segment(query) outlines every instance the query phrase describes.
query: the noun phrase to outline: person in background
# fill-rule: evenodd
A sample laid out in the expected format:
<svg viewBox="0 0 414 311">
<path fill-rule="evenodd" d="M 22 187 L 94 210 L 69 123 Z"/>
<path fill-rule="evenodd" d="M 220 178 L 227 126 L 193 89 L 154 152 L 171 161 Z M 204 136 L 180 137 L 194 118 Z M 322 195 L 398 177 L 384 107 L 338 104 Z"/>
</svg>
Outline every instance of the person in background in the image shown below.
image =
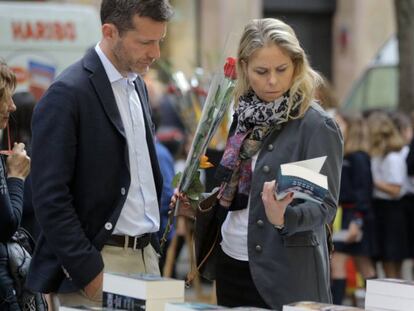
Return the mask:
<svg viewBox="0 0 414 311">
<path fill-rule="evenodd" d="M 33 114 L 32 129 L 32 188 L 35 213 L 41 228 L 41 232 L 31 264 L 27 284 L 33 291 L 52 293 L 53 309 L 70 305 L 102 306 L 103 271 L 123 273 L 160 273 L 158 264 L 159 248 L 158 233 L 160 222 L 159 210 L 162 186 L 162 179 L 154 146 L 153 129 L 147 91 L 140 74 L 147 72 L 152 63 L 160 57 L 160 43 L 166 37 L 167 24 L 173 13 L 168 0 L 103 0 L 101 4 L 102 40 L 80 60 L 69 67 L 56 79 L 36 106 Z"/>
<path fill-rule="evenodd" d="M 266 18 L 253 20 L 246 25 L 239 43 L 237 59 L 237 81 L 234 95 L 236 106 L 233 120 L 223 157 L 217 170 L 217 178 L 222 181 L 217 208 L 229 211 L 221 228 L 221 240 L 216 268 L 216 284 L 217 304 L 229 307 L 249 306 L 281 310 L 284 304 L 304 300 L 331 302 L 329 260 L 326 227 L 333 219 L 336 212 L 343 155 L 343 144 L 340 130 L 336 123 L 314 100 L 314 93 L 322 78 L 310 67 L 305 53 L 291 27 L 278 19 Z M 275 179 L 282 163 L 305 160 L 324 156 L 328 156 L 320 172 L 328 177 L 328 193 L 321 204 L 292 198 L 292 192 L 280 201 L 275 193 L 277 187 Z M 172 197 L 172 207 L 180 193 Z"/>
<path fill-rule="evenodd" d="M 392 113 L 392 118 L 403 138 L 406 144 L 401 150 L 402 159 L 405 163 L 407 167 L 407 177 L 403 185 L 403 190 L 404 195 L 401 199 L 401 203 L 404 209 L 405 221 L 407 227 L 408 247 L 408 257 L 412 259 L 414 258 L 414 144 L 412 123 L 409 117 L 401 112 Z"/>
<path fill-rule="evenodd" d="M 331 286 L 334 304 L 342 305 L 346 287 L 346 262 L 351 256 L 355 263 L 357 268 L 365 280 L 376 277 L 376 272 L 372 258 L 376 254 L 377 248 L 375 235 L 374 220 L 371 202 L 372 200 L 373 186 L 370 157 L 368 153 L 369 149 L 369 144 L 368 129 L 366 126 L 366 121 L 360 116 L 352 116 L 341 113 L 336 113 L 336 119 L 344 137 L 344 159 L 342 169 L 339 202 L 342 211 L 341 228 L 347 234 L 339 241 L 334 241 L 335 250 L 332 256 L 331 266 L 332 282 Z"/>
<path fill-rule="evenodd" d="M 166 228 L 170 211 L 169 207 L 170 199 L 174 191 L 172 184 L 173 179 L 175 175 L 174 164 L 174 159 L 170 151 L 156 138 L 155 141 L 155 145 L 156 151 L 161 173 L 163 177 L 163 185 L 161 198 L 160 215 L 160 229 L 158 233 L 159 239 L 161 239 Z M 160 109 L 160 101 L 163 96 L 164 88 L 162 84 L 159 80 L 155 72 L 151 70 L 143 77 L 148 90 L 148 96 L 152 111 L 152 120 L 154 124 L 156 133 L 161 121 Z M 166 254 L 172 238 L 175 232 L 173 227 L 167 237 L 167 240 L 161 254 L 159 262 L 161 272 L 163 271 L 164 263 L 165 265 Z"/>
<path fill-rule="evenodd" d="M 19 91 L 14 94 L 12 98 L 16 106 L 16 111 L 13 115 L 13 117 L 9 122 L 11 139 L 14 141 L 18 141 L 24 143 L 28 152 L 29 156 L 31 152 L 31 121 L 33 110 L 36 104 L 36 100 L 32 93 L 25 91 Z M 3 133 L 3 148 L 6 148 L 5 143 L 7 140 L 6 133 Z"/>
<path fill-rule="evenodd" d="M 21 311 L 18 303 L 12 277 L 11 278 L 8 262 L 8 253 L 5 243 L 11 238 L 18 228 L 22 217 L 24 182 L 30 171 L 30 158 L 28 157 L 23 143 L 15 143 L 10 153 L 2 151 L 0 157 L 0 310 L 5 311 Z M 16 77 L 9 67 L 4 62 L 0 60 L 0 129 L 5 129 L 9 121 L 11 113 L 17 110 L 12 98 L 16 83 Z M 7 155 L 6 161 L 3 159 Z"/>
<path fill-rule="evenodd" d="M 330 112 L 333 116 L 334 114 L 333 110 L 334 111 L 338 108 L 339 104 L 339 103 L 336 96 L 332 86 L 328 79 L 326 77 L 322 77 L 323 81 L 322 82 L 318 87 L 315 93 L 315 97 L 323 109 L 324 108 L 329 114 Z"/>
<path fill-rule="evenodd" d="M 370 114 L 367 120 L 369 129 L 371 163 L 371 167 L 374 185 L 373 200 L 373 209 L 375 214 L 376 230 L 379 247 L 377 259 L 381 261 L 386 277 L 391 278 L 401 278 L 401 265 L 403 260 L 408 257 L 408 242 L 407 229 L 404 210 L 400 200 L 403 195 L 403 185 L 407 177 L 407 170 L 405 162 L 402 155 L 402 150 L 405 144 L 404 140 L 390 117 L 384 111 L 378 111 Z"/>
<path fill-rule="evenodd" d="M 36 104 L 36 98 L 29 92 L 17 92 L 12 96 L 17 109 L 9 123 L 11 140 L 21 142 L 25 144 L 28 156 L 31 156 L 31 121 L 33 110 Z M 31 181 L 30 173 L 25 181 L 24 192 L 23 213 L 21 226 L 28 231 L 35 240 L 36 240 L 40 232 L 39 226 L 35 218 L 32 202 Z M 5 148 L 8 139 L 6 131 L 3 134 L 3 148 Z"/>
</svg>

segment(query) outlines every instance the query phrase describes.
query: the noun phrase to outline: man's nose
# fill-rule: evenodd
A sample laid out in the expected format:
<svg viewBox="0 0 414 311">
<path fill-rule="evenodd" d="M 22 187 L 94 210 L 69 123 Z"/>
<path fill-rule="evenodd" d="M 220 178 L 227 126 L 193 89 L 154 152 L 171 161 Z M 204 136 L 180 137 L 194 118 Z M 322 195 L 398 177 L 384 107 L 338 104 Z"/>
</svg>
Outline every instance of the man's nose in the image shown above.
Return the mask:
<svg viewBox="0 0 414 311">
<path fill-rule="evenodd" d="M 151 47 L 149 51 L 149 55 L 148 56 L 155 60 L 160 58 L 160 47 L 159 42 L 154 42 L 154 43 Z"/>
</svg>

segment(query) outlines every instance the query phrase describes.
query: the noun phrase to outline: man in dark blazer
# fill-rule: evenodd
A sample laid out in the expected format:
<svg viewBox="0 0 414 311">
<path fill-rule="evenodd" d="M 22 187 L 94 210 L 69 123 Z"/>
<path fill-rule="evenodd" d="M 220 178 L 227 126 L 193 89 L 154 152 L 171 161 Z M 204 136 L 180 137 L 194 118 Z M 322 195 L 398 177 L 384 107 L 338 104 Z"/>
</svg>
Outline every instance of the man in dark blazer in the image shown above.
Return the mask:
<svg viewBox="0 0 414 311">
<path fill-rule="evenodd" d="M 103 0 L 101 8 L 102 40 L 79 61 L 65 70 L 50 87 L 35 109 L 32 122 L 33 133 L 32 148 L 32 181 L 34 209 L 42 231 L 33 257 L 27 283 L 32 290 L 52 294 L 53 306 L 82 304 L 100 306 L 102 298 L 103 271 L 134 273 L 142 272 L 159 273 L 158 262 L 159 246 L 156 233 L 159 229 L 159 203 L 162 186 L 162 180 L 154 148 L 153 131 L 146 88 L 139 74 L 145 73 L 153 62 L 160 57 L 160 41 L 165 37 L 167 23 L 172 15 L 172 9 L 167 0 Z"/>
</svg>

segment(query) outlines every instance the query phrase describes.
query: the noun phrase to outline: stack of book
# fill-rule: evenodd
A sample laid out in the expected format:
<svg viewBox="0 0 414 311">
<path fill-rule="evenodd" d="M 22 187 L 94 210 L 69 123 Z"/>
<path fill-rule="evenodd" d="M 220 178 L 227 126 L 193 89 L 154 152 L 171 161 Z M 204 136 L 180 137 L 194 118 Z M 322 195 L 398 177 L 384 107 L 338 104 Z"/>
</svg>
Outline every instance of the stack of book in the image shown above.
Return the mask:
<svg viewBox="0 0 414 311">
<path fill-rule="evenodd" d="M 398 279 L 374 279 L 372 280 L 367 280 L 367 287 L 365 301 L 365 308 L 368 309 L 376 308 L 389 311 L 414 311 L 414 282 Z"/>
<path fill-rule="evenodd" d="M 324 303 L 315 302 L 307 301 L 300 301 L 302 302 L 297 302 L 286 305 L 283 306 L 283 311 L 364 311 L 364 309 L 348 306 L 343 306 Z M 375 309 L 370 310 L 374 311 Z"/>
<path fill-rule="evenodd" d="M 159 311 L 163 311 L 167 302 L 184 302 L 184 281 L 161 277 L 161 276 L 145 274 L 130 274 L 104 273 L 103 292 L 103 307 L 117 309 L 132 310 Z"/>
</svg>

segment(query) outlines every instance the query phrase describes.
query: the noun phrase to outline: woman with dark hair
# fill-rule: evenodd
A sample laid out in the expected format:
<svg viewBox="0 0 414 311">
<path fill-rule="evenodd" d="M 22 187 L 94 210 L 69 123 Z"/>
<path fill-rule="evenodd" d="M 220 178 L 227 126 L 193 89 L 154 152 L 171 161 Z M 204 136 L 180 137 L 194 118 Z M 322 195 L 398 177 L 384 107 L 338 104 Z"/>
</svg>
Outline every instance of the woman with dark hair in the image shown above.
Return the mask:
<svg viewBox="0 0 414 311">
<path fill-rule="evenodd" d="M 13 280 L 11 277 L 8 262 L 8 255 L 5 243 L 11 238 L 18 228 L 21 220 L 22 215 L 23 193 L 24 181 L 30 170 L 30 160 L 26 154 L 25 145 L 22 143 L 15 143 L 12 150 L 2 151 L 0 158 L 0 310 L 9 311 L 20 311 L 20 308 L 17 301 Z M 16 85 L 16 79 L 14 75 L 4 62 L 0 62 L 0 129 L 6 129 L 11 113 L 15 111 L 16 107 L 11 97 Z M 5 162 L 3 156 L 8 156 Z"/>
<path fill-rule="evenodd" d="M 16 107 L 16 110 L 9 121 L 10 140 L 24 143 L 26 147 L 27 153 L 30 157 L 31 153 L 31 121 L 33 110 L 36 104 L 36 98 L 29 92 L 16 92 L 12 97 L 13 100 Z M 32 193 L 30 185 L 30 174 L 25 182 L 24 189 L 23 213 L 21 225 L 24 228 L 36 239 L 39 233 L 39 227 L 35 218 L 32 202 Z M 7 147 L 9 137 L 7 132 L 4 130 L 2 143 L 3 149 Z"/>
</svg>

